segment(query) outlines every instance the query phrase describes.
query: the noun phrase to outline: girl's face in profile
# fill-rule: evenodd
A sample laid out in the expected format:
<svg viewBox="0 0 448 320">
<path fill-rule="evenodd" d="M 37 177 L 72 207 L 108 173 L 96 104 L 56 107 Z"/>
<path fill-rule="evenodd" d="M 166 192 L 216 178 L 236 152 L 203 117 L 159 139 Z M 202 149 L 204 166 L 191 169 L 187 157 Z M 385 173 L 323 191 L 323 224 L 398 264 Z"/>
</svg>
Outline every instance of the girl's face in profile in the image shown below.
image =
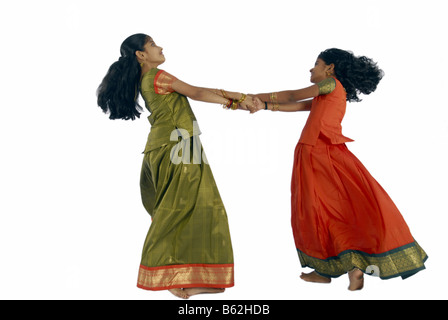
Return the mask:
<svg viewBox="0 0 448 320">
<path fill-rule="evenodd" d="M 147 42 L 144 47 L 144 56 L 143 60 L 145 64 L 147 64 L 150 68 L 154 68 L 161 64 L 165 62 L 165 57 L 163 54 L 163 48 L 156 45 L 156 44 L 152 38 L 149 38 Z"/>
<path fill-rule="evenodd" d="M 333 64 L 327 65 L 322 59 L 318 58 L 315 63 L 314 67 L 310 70 L 311 75 L 309 80 L 313 83 L 317 83 L 323 80 L 324 80 L 330 76 L 329 74 L 333 74 Z"/>
</svg>

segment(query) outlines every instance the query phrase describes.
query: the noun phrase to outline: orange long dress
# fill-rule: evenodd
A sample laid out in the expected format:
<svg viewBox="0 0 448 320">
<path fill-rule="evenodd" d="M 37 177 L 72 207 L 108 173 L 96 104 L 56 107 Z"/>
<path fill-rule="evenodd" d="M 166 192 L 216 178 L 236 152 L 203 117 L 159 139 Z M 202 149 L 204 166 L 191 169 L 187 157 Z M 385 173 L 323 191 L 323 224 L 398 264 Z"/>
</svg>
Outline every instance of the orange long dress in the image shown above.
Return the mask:
<svg viewBox="0 0 448 320">
<path fill-rule="evenodd" d="M 292 196 L 292 227 L 296 246 L 302 267 L 311 267 L 318 273 L 327 277 L 338 277 L 355 268 L 384 279 L 400 276 L 404 279 L 424 269 L 427 255 L 414 239 L 403 217 L 389 196 L 361 163 L 348 149 L 345 143 L 353 140 L 343 136 L 341 123 L 346 109 L 346 93 L 341 83 L 335 78 L 335 89 L 330 93 L 314 98 L 308 119 L 295 150 L 291 188 Z"/>
</svg>

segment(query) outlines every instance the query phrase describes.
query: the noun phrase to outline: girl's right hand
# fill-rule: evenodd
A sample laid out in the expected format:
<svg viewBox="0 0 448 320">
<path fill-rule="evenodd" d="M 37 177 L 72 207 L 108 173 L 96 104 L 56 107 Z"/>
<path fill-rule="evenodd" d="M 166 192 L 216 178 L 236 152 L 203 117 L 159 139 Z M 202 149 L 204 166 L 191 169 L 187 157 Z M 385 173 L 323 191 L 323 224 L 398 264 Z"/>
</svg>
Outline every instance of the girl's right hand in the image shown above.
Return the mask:
<svg viewBox="0 0 448 320">
<path fill-rule="evenodd" d="M 260 110 L 264 109 L 264 103 L 257 97 L 252 95 L 248 95 L 249 101 L 253 102 L 249 105 L 247 105 L 247 108 L 250 112 L 252 114 Z"/>
</svg>

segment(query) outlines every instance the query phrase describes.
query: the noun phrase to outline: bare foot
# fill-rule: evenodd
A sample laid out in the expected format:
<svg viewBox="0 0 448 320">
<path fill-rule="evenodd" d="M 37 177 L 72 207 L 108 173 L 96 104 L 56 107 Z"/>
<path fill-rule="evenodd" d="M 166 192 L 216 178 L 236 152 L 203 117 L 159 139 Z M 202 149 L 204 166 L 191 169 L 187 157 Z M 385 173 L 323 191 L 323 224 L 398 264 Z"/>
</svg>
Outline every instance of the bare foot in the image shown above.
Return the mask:
<svg viewBox="0 0 448 320">
<path fill-rule="evenodd" d="M 188 288 L 183 290 L 190 296 L 206 293 L 221 293 L 225 291 L 225 289 L 223 288 L 207 288 L 200 287 L 196 288 Z"/>
<path fill-rule="evenodd" d="M 330 283 L 331 281 L 331 279 L 320 275 L 314 271 L 308 274 L 302 273 L 303 274 L 299 277 L 303 280 L 308 282 L 323 283 Z"/>
<path fill-rule="evenodd" d="M 362 271 L 356 268 L 354 269 L 348 273 L 350 283 L 348 289 L 348 290 L 353 291 L 359 290 L 363 289 L 364 283 L 364 279 L 363 275 L 364 275 Z"/>
<path fill-rule="evenodd" d="M 180 298 L 184 299 L 188 299 L 189 297 L 189 296 L 185 289 L 177 288 L 173 288 L 175 289 L 169 289 L 169 293 L 170 292 L 174 295 Z"/>
</svg>

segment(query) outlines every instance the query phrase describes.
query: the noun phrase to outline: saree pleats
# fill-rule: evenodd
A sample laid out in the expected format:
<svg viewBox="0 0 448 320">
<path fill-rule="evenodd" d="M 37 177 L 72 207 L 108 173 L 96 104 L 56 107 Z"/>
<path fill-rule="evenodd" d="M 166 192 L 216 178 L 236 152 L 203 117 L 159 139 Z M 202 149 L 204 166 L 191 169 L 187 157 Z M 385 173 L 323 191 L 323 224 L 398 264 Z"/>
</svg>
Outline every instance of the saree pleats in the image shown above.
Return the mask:
<svg viewBox="0 0 448 320">
<path fill-rule="evenodd" d="M 233 253 L 226 211 L 215 183 L 214 177 L 205 157 L 198 135 L 185 140 L 180 140 L 145 153 L 141 173 L 141 187 L 142 201 L 152 220 L 144 245 L 138 280 L 138 287 L 151 290 L 159 290 L 173 288 L 202 287 L 216 287 L 223 288 L 233 286 Z"/>
<path fill-rule="evenodd" d="M 315 146 L 299 143 L 295 150 L 295 154 L 291 188 L 292 194 L 292 227 L 296 246 L 302 266 L 314 268 L 319 274 L 330 277 L 337 277 L 355 268 L 384 279 L 400 276 L 405 278 L 423 269 L 427 255 L 414 239 L 403 217 L 388 195 L 362 164 L 348 149 L 345 144 L 332 144 L 321 135 Z"/>
</svg>

